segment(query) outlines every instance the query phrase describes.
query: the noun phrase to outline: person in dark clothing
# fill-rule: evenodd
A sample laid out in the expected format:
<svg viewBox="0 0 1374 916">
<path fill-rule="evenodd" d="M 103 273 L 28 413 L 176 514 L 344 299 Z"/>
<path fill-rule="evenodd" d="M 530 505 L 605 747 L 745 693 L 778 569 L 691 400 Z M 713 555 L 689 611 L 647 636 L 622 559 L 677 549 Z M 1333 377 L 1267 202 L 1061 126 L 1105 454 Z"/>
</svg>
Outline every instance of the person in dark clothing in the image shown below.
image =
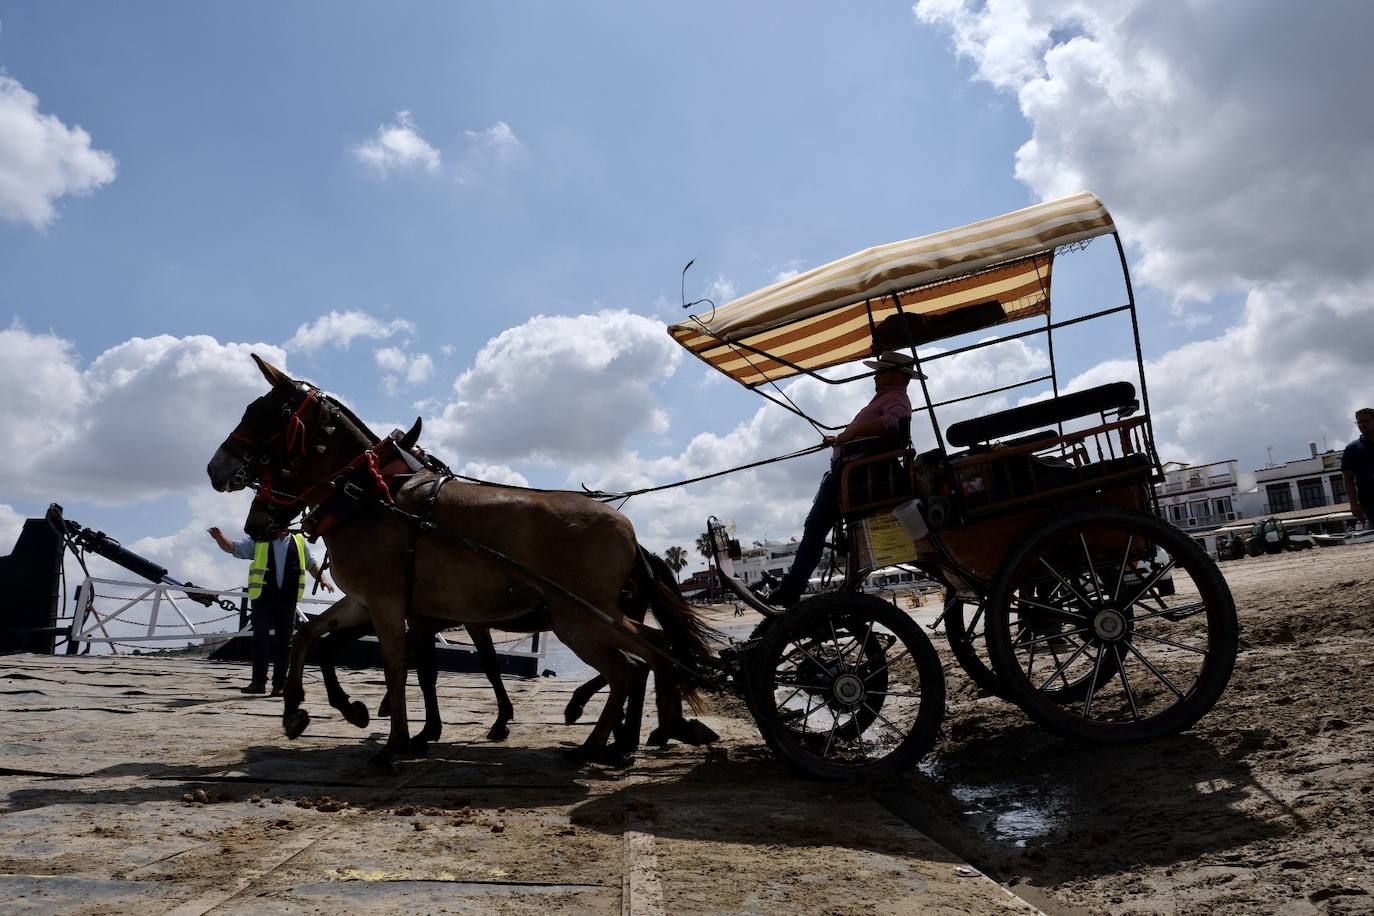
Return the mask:
<svg viewBox="0 0 1374 916">
<path fill-rule="evenodd" d="M 914 359 L 902 353 L 891 350 L 863 364 L 874 369 L 875 394 L 871 400 L 838 435 L 825 437 L 825 443 L 832 445 L 831 467 L 822 477 L 811 509 L 805 521 L 802 537 L 790 568 L 770 597 L 771 603 L 785 608 L 797 603 L 822 556 L 826 534 L 834 527 L 840 512 L 841 446 L 854 440 L 894 433 L 900 428 L 902 420 L 910 420 L 912 409 L 906 389 L 911 379 L 924 377 L 913 368 Z"/>
<path fill-rule="evenodd" d="M 1374 408 L 1362 408 L 1355 413 L 1355 422 L 1361 434 L 1358 439 L 1346 446 L 1342 458 L 1341 468 L 1352 514 L 1361 524 L 1368 525 L 1370 509 L 1374 509 Z"/>
<path fill-rule="evenodd" d="M 241 692 L 253 694 L 265 694 L 269 659 L 272 664 L 272 696 L 282 696 L 287 670 L 291 637 L 294 630 L 297 602 L 304 592 L 304 573 L 309 572 L 331 593 L 335 588 L 323 575 L 302 535 L 281 531 L 260 542 L 247 537 L 231 542 L 216 528 L 207 531 L 222 550 L 239 558 L 251 560 L 248 591 L 251 603 L 252 649 L 252 674 L 250 683 Z"/>
</svg>

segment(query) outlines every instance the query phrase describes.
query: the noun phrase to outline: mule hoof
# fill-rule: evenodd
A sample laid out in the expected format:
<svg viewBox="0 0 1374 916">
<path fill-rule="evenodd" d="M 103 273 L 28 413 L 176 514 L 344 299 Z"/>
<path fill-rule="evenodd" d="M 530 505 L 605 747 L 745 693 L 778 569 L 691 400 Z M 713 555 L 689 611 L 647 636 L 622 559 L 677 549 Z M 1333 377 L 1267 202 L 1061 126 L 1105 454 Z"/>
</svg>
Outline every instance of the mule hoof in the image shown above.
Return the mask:
<svg viewBox="0 0 1374 916">
<path fill-rule="evenodd" d="M 658 726 L 650 732 L 646 740 L 646 745 L 661 747 L 667 745 L 670 737 L 667 730 L 662 726 Z"/>
<path fill-rule="evenodd" d="M 299 709 L 283 714 L 283 726 L 284 732 L 289 739 L 294 739 L 300 736 L 305 730 L 310 720 L 309 714 L 303 710 Z"/>
<path fill-rule="evenodd" d="M 498 722 L 492 726 L 487 736 L 488 740 L 493 741 L 504 741 L 509 735 L 509 728 L 503 723 Z"/>
<path fill-rule="evenodd" d="M 564 714 L 565 720 L 565 724 L 570 725 L 575 723 L 581 718 L 584 706 L 572 700 L 565 708 Z"/>
<path fill-rule="evenodd" d="M 370 718 L 366 706 L 360 701 L 354 701 L 343 711 L 346 721 L 358 728 L 364 728 L 369 724 Z"/>
<path fill-rule="evenodd" d="M 427 757 L 429 749 L 429 741 L 421 736 L 417 736 L 411 739 L 407 748 L 406 756 L 411 757 L 420 758 Z"/>
</svg>

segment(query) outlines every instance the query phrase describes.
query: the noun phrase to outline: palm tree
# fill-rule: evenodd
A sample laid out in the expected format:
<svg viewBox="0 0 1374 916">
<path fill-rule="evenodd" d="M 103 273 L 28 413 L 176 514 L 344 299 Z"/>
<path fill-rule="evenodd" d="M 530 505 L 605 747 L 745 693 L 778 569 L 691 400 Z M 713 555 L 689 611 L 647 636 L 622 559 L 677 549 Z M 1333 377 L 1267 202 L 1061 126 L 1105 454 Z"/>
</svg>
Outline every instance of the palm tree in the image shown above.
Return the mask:
<svg viewBox="0 0 1374 916">
<path fill-rule="evenodd" d="M 674 574 L 677 581 L 680 582 L 680 572 L 687 564 L 687 552 L 686 548 L 679 546 L 671 546 L 665 550 L 665 561 Z"/>
<path fill-rule="evenodd" d="M 695 545 L 697 552 L 707 560 L 708 566 L 708 595 L 714 596 L 716 580 L 714 573 L 714 552 L 712 546 L 712 539 L 709 532 L 704 532 L 696 538 Z"/>
</svg>

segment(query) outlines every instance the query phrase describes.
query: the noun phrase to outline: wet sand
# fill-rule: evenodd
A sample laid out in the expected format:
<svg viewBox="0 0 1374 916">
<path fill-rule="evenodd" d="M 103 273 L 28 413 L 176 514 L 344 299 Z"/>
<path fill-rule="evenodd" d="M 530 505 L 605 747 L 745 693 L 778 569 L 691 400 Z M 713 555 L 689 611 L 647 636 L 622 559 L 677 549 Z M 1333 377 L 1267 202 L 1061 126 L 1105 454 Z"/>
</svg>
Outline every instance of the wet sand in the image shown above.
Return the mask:
<svg viewBox="0 0 1374 916">
<path fill-rule="evenodd" d="M 955 849 L 1052 913 L 1242 914 L 1374 913 L 1374 621 L 1374 543 L 1230 561 L 1220 565 L 1235 596 L 1241 627 L 1241 649 L 1233 677 L 1218 706 L 1194 728 L 1175 738 L 1117 749 L 1086 748 L 1055 738 L 1032 724 L 1015 708 L 997 699 L 980 697 L 959 669 L 946 666 L 950 701 L 943 740 L 908 795 L 885 796 L 896 808 L 924 807 L 954 833 L 944 837 Z"/>
</svg>

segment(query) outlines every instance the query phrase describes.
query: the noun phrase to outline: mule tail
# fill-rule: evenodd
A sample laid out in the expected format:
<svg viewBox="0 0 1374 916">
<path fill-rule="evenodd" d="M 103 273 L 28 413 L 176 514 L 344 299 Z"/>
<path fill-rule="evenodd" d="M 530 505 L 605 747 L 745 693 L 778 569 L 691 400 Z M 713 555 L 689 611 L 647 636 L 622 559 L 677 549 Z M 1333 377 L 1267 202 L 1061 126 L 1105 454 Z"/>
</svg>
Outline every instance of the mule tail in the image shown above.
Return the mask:
<svg viewBox="0 0 1374 916">
<path fill-rule="evenodd" d="M 669 652 L 680 661 L 700 672 L 709 671 L 715 664 L 714 642 L 720 637 L 702 618 L 700 610 L 689 604 L 683 597 L 673 573 L 663 559 L 647 551 L 641 546 L 639 550 L 650 607 L 664 634 Z M 702 685 L 701 679 L 684 676 L 674 678 L 674 683 L 681 699 L 685 700 L 695 711 L 700 712 L 699 689 Z"/>
</svg>

